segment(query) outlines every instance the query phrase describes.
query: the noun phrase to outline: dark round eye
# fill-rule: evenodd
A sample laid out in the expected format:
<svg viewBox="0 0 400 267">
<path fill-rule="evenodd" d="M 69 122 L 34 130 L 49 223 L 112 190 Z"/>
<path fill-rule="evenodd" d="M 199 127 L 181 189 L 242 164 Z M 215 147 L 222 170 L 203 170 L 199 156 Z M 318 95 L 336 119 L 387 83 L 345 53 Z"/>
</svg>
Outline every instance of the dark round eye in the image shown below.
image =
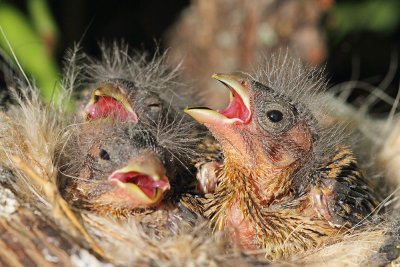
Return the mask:
<svg viewBox="0 0 400 267">
<path fill-rule="evenodd" d="M 292 127 L 295 121 L 296 113 L 293 108 L 290 104 L 284 101 L 278 101 L 276 102 L 264 103 L 257 111 L 257 119 L 261 127 L 266 131 L 272 134 L 278 134 L 288 130 Z"/>
<path fill-rule="evenodd" d="M 283 118 L 283 113 L 281 111 L 277 110 L 271 110 L 267 112 L 267 117 L 270 121 L 275 123 L 280 122 Z"/>
<path fill-rule="evenodd" d="M 106 160 L 110 160 L 110 157 L 107 151 L 103 149 L 101 150 L 99 155 L 101 159 Z"/>
</svg>

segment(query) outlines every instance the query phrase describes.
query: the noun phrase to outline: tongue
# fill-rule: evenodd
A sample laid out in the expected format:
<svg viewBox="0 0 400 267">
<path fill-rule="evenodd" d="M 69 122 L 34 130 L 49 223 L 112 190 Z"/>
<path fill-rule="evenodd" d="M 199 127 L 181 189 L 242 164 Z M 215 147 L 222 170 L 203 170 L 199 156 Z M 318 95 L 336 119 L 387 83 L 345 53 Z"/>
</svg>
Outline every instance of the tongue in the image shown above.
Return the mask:
<svg viewBox="0 0 400 267">
<path fill-rule="evenodd" d="M 135 172 L 130 172 L 126 173 L 119 173 L 115 174 L 112 178 L 117 179 L 124 183 L 131 183 L 136 185 L 151 199 L 155 198 L 157 188 L 168 189 L 170 187 L 169 183 L 167 179 L 161 179 L 158 181 L 153 180 L 152 178 L 148 176 L 141 173 Z"/>
<path fill-rule="evenodd" d="M 249 115 L 250 113 L 243 101 L 242 99 L 236 91 L 233 91 L 233 98 L 230 103 L 227 109 L 223 110 L 224 111 L 219 111 L 219 113 L 230 119 L 235 118 L 240 119 L 243 123 L 247 123 L 249 119 Z"/>
<path fill-rule="evenodd" d="M 127 111 L 123 105 L 118 101 L 114 98 L 109 96 L 100 96 L 97 102 L 89 106 L 84 110 L 87 115 L 87 119 L 90 121 L 96 120 L 102 118 L 116 118 L 123 121 L 131 121 L 137 122 L 138 120 L 136 114 Z"/>
</svg>

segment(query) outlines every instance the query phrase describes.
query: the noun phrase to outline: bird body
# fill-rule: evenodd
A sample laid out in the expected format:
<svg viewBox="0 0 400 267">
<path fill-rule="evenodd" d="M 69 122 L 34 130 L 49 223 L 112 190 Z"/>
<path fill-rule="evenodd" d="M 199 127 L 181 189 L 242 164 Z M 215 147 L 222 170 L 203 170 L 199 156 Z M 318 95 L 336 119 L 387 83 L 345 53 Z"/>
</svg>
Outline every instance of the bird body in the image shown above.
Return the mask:
<svg viewBox="0 0 400 267">
<path fill-rule="evenodd" d="M 237 169 L 237 163 L 225 161 L 221 170 L 215 192 L 211 194 L 206 194 L 204 198 L 198 197 L 195 203 L 184 202 L 189 209 L 195 209 L 190 205 L 201 205 L 200 211 L 210 222 L 216 231 L 226 230 L 233 241 L 245 250 L 260 250 L 270 259 L 284 258 L 295 252 L 303 251 L 331 242 L 341 235 L 371 212 L 378 203 L 372 192 L 367 190 L 356 194 L 348 189 L 352 186 L 358 189 L 365 188 L 363 173 L 357 167 L 350 169 L 355 162 L 348 148 L 339 147 L 337 153 L 330 162 L 323 165 L 311 184 L 304 191 L 301 195 L 295 195 L 290 188 L 281 187 L 278 191 L 275 184 L 269 185 L 272 191 L 259 193 L 249 189 L 254 187 L 252 176 L 254 172 L 251 168 Z M 263 173 L 257 172 L 259 178 L 271 177 L 272 172 Z M 364 199 L 369 202 L 359 206 L 351 201 Z M 352 172 L 352 175 L 345 176 L 339 172 Z M 341 180 L 339 187 L 336 179 Z M 336 165 L 333 169 L 331 165 Z"/>
</svg>

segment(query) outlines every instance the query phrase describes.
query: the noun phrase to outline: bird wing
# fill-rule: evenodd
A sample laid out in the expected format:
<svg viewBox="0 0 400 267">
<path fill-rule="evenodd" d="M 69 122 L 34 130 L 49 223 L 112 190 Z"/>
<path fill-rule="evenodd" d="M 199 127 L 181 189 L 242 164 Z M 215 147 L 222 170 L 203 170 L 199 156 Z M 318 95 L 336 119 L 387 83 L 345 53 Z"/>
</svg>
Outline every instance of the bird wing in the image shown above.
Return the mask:
<svg viewBox="0 0 400 267">
<path fill-rule="evenodd" d="M 313 205 L 319 216 L 324 218 L 332 224 L 336 226 L 344 226 L 342 225 L 352 226 L 358 223 L 365 218 L 376 212 L 376 208 L 379 204 L 378 197 L 365 177 L 363 172 L 358 165 L 350 149 L 345 146 L 338 146 L 332 158 L 322 164 L 317 170 L 314 175 L 313 184 L 311 187 L 311 198 Z"/>
</svg>

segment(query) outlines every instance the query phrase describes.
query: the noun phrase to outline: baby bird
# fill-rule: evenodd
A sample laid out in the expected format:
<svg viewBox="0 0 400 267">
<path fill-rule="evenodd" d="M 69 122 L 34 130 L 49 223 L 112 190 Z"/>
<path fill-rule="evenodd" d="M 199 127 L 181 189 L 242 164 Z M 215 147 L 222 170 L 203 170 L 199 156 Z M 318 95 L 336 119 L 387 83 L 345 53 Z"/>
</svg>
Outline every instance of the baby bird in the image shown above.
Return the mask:
<svg viewBox="0 0 400 267">
<path fill-rule="evenodd" d="M 209 219 L 215 230 L 225 230 L 234 242 L 247 251 L 263 249 L 267 258 L 271 260 L 286 258 L 291 254 L 309 249 L 340 236 L 348 229 L 356 225 L 373 212 L 379 203 L 378 199 L 358 165 L 350 149 L 342 144 L 339 131 L 335 129 L 324 128 L 319 122 L 322 118 L 325 107 L 321 97 L 316 91 L 324 86 L 320 74 L 314 71 L 307 71 L 300 63 L 286 59 L 280 66 L 276 60 L 263 76 L 267 79 L 264 84 L 249 78 L 243 78 L 227 74 L 216 74 L 212 76 L 223 83 L 230 91 L 230 103 L 227 109 L 218 112 L 207 108 L 187 108 L 186 112 L 209 129 L 220 144 L 224 155 L 224 160 L 218 170 L 215 192 L 201 196 L 187 196 L 182 202 L 187 208 L 200 213 Z"/>
<path fill-rule="evenodd" d="M 122 121 L 144 122 L 151 123 L 159 123 L 168 124 L 175 118 L 172 116 L 176 114 L 170 104 L 163 99 L 157 93 L 142 88 L 138 88 L 133 82 L 123 79 L 115 78 L 103 82 L 102 84 L 92 91 L 91 99 L 84 109 L 84 121 L 93 121 L 98 119 L 107 118 Z"/>
<path fill-rule="evenodd" d="M 157 208 L 161 206 L 163 198 L 166 197 L 167 192 L 171 191 L 167 198 L 170 202 L 184 187 L 186 182 L 190 182 L 191 175 L 185 165 L 184 158 L 176 155 L 154 136 L 150 130 L 132 122 L 122 122 L 118 123 L 103 121 L 83 125 L 83 129 L 70 139 L 63 154 L 63 162 L 67 163 L 62 169 L 59 187 L 65 199 L 75 207 L 92 211 L 98 214 L 112 214 L 116 216 L 127 216 L 137 211 L 142 211 L 147 208 Z"/>
<path fill-rule="evenodd" d="M 125 44 L 116 42 L 111 46 L 101 45 L 101 59 L 92 58 L 87 56 L 83 63 L 81 84 L 85 92 L 89 91 L 90 96 L 84 97 L 83 102 L 84 107 L 78 108 L 78 116 L 86 121 L 93 121 L 101 118 L 105 118 L 122 121 L 130 121 L 159 126 L 163 126 L 186 117 L 179 107 L 186 106 L 188 100 L 196 98 L 178 78 L 179 72 L 179 67 L 171 67 L 166 61 L 168 56 L 155 54 L 149 61 L 148 53 L 131 52 Z"/>
</svg>

